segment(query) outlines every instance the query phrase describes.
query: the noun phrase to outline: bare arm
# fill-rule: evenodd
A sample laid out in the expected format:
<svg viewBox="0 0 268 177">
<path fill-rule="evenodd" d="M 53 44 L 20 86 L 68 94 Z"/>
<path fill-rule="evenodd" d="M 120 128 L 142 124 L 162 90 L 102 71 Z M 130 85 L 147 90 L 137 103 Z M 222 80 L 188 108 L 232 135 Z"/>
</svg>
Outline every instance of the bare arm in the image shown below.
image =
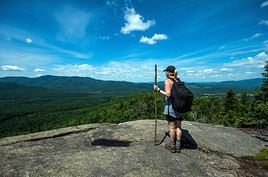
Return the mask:
<svg viewBox="0 0 268 177">
<path fill-rule="evenodd" d="M 165 92 L 164 90 L 160 90 L 160 93 L 164 95 L 169 97 L 171 94 L 171 86 L 172 86 L 170 82 L 167 80 L 165 80 Z"/>
<path fill-rule="evenodd" d="M 155 85 L 154 86 L 154 90 L 155 90 L 164 95 L 169 97 L 171 94 L 171 90 L 172 84 L 167 80 L 165 80 L 165 90 L 166 91 L 162 90 Z"/>
</svg>

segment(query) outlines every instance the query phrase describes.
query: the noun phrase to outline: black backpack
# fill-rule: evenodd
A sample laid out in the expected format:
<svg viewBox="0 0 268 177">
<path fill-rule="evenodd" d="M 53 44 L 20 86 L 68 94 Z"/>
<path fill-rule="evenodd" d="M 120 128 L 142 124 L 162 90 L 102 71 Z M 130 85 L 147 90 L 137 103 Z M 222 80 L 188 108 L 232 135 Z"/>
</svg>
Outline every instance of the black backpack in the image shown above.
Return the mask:
<svg viewBox="0 0 268 177">
<path fill-rule="evenodd" d="M 174 110 L 181 113 L 185 113 L 191 111 L 192 104 L 193 100 L 193 93 L 185 86 L 184 82 L 183 82 L 178 79 L 178 81 L 173 80 L 173 84 L 172 86 L 170 99 Z"/>
</svg>

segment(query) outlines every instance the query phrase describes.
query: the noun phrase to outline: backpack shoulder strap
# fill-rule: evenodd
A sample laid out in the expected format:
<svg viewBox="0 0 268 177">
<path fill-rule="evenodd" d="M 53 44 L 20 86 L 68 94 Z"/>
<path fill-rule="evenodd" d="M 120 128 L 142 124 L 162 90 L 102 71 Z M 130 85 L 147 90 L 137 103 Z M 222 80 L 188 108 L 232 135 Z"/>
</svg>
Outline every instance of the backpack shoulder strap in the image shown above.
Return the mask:
<svg viewBox="0 0 268 177">
<path fill-rule="evenodd" d="M 180 85 L 184 85 L 184 81 L 183 83 L 178 77 L 177 80 L 177 81 L 173 78 L 170 79 L 175 83 L 175 82 L 179 84 Z"/>
</svg>

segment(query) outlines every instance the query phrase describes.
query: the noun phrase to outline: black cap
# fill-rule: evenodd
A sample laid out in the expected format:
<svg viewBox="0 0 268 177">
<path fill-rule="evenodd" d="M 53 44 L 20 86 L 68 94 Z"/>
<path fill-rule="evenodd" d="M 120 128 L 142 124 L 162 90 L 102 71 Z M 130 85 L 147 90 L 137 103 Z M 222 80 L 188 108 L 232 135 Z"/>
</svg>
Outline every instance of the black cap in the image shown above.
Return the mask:
<svg viewBox="0 0 268 177">
<path fill-rule="evenodd" d="M 169 65 L 171 66 L 169 66 L 164 70 L 163 71 L 163 72 L 168 71 L 172 73 L 174 73 L 176 69 L 175 66 Z"/>
</svg>

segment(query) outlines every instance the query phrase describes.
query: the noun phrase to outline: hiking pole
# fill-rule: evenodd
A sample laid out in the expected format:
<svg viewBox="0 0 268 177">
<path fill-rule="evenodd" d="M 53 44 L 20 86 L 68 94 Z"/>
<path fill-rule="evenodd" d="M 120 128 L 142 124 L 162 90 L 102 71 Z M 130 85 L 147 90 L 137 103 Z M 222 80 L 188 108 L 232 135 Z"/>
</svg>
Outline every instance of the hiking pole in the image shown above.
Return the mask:
<svg viewBox="0 0 268 177">
<path fill-rule="evenodd" d="M 157 144 L 157 93 L 159 92 L 155 91 L 155 147 Z M 157 85 L 157 66 L 155 63 L 155 78 L 154 82 L 156 82 L 153 84 Z"/>
</svg>

